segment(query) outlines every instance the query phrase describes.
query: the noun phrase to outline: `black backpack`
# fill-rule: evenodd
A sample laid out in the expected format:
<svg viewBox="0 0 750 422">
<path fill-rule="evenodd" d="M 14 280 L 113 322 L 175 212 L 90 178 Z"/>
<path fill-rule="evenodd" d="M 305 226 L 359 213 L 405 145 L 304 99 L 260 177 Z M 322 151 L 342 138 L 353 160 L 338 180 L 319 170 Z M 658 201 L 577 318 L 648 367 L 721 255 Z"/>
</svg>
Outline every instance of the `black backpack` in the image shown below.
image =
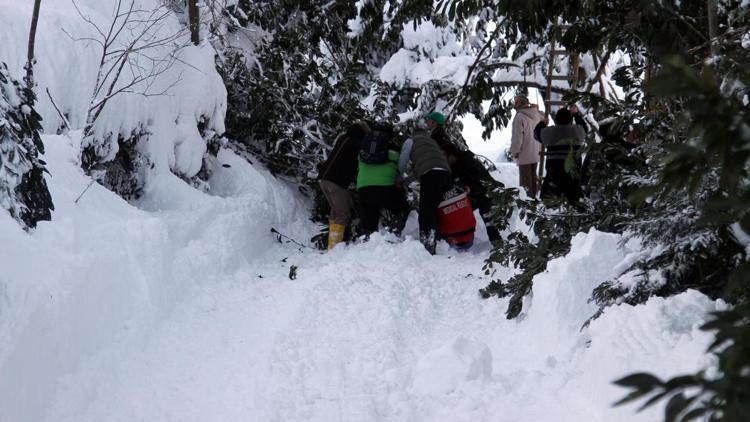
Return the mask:
<svg viewBox="0 0 750 422">
<path fill-rule="evenodd" d="M 359 157 L 361 161 L 367 164 L 385 164 L 388 160 L 388 152 L 392 137 L 392 131 L 390 131 L 379 129 L 374 129 L 362 139 L 360 149 Z"/>
</svg>

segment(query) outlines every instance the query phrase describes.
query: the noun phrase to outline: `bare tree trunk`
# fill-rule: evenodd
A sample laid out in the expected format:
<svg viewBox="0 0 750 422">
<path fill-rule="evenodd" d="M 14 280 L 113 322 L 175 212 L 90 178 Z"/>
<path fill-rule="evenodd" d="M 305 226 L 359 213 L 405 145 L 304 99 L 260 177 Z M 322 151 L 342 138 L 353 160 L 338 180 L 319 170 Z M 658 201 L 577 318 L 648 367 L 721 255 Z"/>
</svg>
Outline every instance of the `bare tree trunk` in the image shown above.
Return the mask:
<svg viewBox="0 0 750 422">
<path fill-rule="evenodd" d="M 197 5 L 196 0 L 187 0 L 188 4 L 189 25 L 191 34 L 191 41 L 194 45 L 198 45 L 200 41 L 199 36 L 199 20 L 198 9 Z"/>
<path fill-rule="evenodd" d="M 27 54 L 26 75 L 26 84 L 29 89 L 33 89 L 34 84 L 33 81 L 33 66 L 34 56 L 35 38 L 39 13 L 40 5 L 41 0 L 35 0 L 34 5 L 29 37 Z"/>
<path fill-rule="evenodd" d="M 605 98 L 604 90 L 604 86 L 602 82 L 602 76 L 611 55 L 611 51 L 607 50 L 605 54 L 601 59 L 601 60 L 597 65 L 597 58 L 598 57 L 594 56 L 595 62 L 595 66 L 597 66 L 597 71 L 595 75 L 588 83 L 583 92 L 589 93 L 595 83 L 599 82 L 600 86 L 600 95 Z"/>
<path fill-rule="evenodd" d="M 715 56 L 719 54 L 718 42 L 717 37 L 718 33 L 717 32 L 717 0 L 707 0 L 707 16 L 708 20 L 709 42 L 711 54 Z"/>
</svg>

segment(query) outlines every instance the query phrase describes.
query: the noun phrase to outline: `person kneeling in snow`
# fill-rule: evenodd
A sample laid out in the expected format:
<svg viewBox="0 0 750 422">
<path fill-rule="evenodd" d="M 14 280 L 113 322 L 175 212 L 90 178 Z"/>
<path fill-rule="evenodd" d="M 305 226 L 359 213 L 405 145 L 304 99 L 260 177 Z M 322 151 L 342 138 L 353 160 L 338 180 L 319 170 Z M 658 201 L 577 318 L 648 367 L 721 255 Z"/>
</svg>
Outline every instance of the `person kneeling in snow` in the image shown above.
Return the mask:
<svg viewBox="0 0 750 422">
<path fill-rule="evenodd" d="M 330 250 L 343 240 L 346 227 L 351 219 L 351 211 L 352 201 L 348 189 L 354 180 L 357 170 L 357 157 L 362 139 L 370 131 L 368 126 L 365 122 L 359 121 L 353 124 L 342 134 L 337 138 L 333 149 L 327 159 L 322 165 L 319 174 L 319 185 L 330 207 L 329 222 L 328 250 Z"/>
<path fill-rule="evenodd" d="M 459 184 L 465 186 L 473 209 L 478 209 L 480 214 L 486 225 L 487 234 L 490 242 L 495 242 L 501 239 L 499 230 L 491 223 L 490 214 L 492 203 L 487 194 L 489 189 L 491 189 L 498 184 L 486 168 L 472 152 L 468 150 L 461 150 L 453 144 L 445 144 L 441 146 L 445 153 L 451 168 L 452 173 L 457 180 Z"/>
<path fill-rule="evenodd" d="M 451 173 L 447 158 L 436 142 L 425 129 L 426 125 L 424 121 L 420 123 L 421 128 L 402 145 L 398 166 L 399 181 L 411 161 L 414 175 L 419 178 L 420 186 L 419 211 L 419 219 L 420 240 L 430 254 L 435 254 L 436 248 L 438 221 L 437 208 L 451 184 Z"/>
<path fill-rule="evenodd" d="M 445 194 L 445 200 L 440 203 L 438 207 L 438 213 L 439 231 L 441 238 L 445 239 L 453 248 L 460 250 L 467 250 L 473 245 L 476 222 L 472 207 L 471 201 L 464 190 L 459 186 L 455 186 Z"/>
<path fill-rule="evenodd" d="M 398 167 L 399 154 L 396 150 L 398 147 L 392 143 L 393 130 L 389 125 L 379 124 L 374 126 L 372 131 L 363 140 L 360 149 L 357 178 L 356 182 L 359 199 L 359 205 L 358 210 L 360 218 L 359 235 L 366 236 L 378 230 L 381 211 L 384 209 L 396 216 L 393 227 L 388 228 L 398 235 L 403 230 L 409 211 L 409 207 L 404 192 L 396 186 Z"/>
</svg>

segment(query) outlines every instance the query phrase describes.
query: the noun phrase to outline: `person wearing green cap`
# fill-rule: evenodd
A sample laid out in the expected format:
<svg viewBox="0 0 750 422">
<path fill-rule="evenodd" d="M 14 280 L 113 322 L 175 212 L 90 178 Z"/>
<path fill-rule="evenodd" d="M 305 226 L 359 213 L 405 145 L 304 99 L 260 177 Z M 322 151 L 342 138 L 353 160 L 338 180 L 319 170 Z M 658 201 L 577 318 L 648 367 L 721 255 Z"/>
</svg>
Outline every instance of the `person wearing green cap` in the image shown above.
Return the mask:
<svg viewBox="0 0 750 422">
<path fill-rule="evenodd" d="M 430 119 L 432 121 L 437 125 L 442 126 L 445 124 L 446 120 L 446 116 L 439 112 L 434 111 L 424 115 L 425 120 L 429 123 Z"/>
<path fill-rule="evenodd" d="M 445 115 L 439 112 L 434 111 L 422 116 L 425 120 L 427 127 L 430 131 L 430 135 L 437 143 L 440 147 L 451 142 L 445 129 L 445 123 L 447 119 Z"/>
<path fill-rule="evenodd" d="M 420 234 L 420 240 L 430 254 L 435 255 L 436 249 L 438 222 L 438 206 L 443 199 L 445 192 L 449 189 L 451 181 L 451 173 L 450 166 L 444 153 L 428 132 L 420 129 L 404 142 L 402 146 L 398 163 L 398 170 L 397 183 L 401 182 L 408 165 L 412 163 L 412 173 L 414 177 L 418 178 L 420 183 L 419 212 L 418 218 Z"/>
</svg>

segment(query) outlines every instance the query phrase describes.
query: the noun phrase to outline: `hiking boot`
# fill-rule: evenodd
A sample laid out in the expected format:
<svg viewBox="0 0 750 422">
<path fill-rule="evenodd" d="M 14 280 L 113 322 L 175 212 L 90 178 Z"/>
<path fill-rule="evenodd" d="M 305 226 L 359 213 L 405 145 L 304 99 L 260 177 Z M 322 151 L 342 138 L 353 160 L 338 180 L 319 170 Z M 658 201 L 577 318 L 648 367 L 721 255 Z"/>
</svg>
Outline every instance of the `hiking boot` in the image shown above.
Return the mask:
<svg viewBox="0 0 750 422">
<path fill-rule="evenodd" d="M 386 210 L 384 217 L 384 224 L 388 231 L 394 234 L 398 237 L 400 237 L 407 222 L 409 214 L 409 211 L 403 212 L 395 212 Z"/>
<path fill-rule="evenodd" d="M 432 255 L 436 255 L 436 250 L 437 234 L 435 229 L 431 229 L 426 231 L 420 231 L 420 241 L 428 252 Z"/>
<path fill-rule="evenodd" d="M 487 225 L 486 228 L 489 242 L 494 245 L 494 244 L 502 239 L 499 231 L 496 226 L 491 225 Z"/>
<path fill-rule="evenodd" d="M 339 243 L 343 240 L 346 227 L 343 225 L 335 223 L 331 223 L 329 227 L 328 244 L 328 250 L 332 249 Z"/>
</svg>

